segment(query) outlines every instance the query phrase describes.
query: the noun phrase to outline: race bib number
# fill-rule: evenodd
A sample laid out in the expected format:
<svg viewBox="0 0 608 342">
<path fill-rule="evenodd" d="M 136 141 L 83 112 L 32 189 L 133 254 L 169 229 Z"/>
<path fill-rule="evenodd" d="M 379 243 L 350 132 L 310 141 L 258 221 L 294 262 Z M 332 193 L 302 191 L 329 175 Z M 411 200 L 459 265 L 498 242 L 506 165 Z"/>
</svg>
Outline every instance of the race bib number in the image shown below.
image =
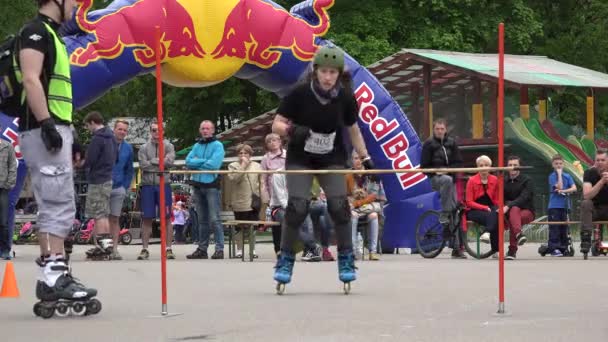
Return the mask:
<svg viewBox="0 0 608 342">
<path fill-rule="evenodd" d="M 312 132 L 306 141 L 304 149 L 307 152 L 315 154 L 328 154 L 333 151 L 334 143 L 336 135 L 336 132 L 331 133 L 327 134 Z"/>
</svg>

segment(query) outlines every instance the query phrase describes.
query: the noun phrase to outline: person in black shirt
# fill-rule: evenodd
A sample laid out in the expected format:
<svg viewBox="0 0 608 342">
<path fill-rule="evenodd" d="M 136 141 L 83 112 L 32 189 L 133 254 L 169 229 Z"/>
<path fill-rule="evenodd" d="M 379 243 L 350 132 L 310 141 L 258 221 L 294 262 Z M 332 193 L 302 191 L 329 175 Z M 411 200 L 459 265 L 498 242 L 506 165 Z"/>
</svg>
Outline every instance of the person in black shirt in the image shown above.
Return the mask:
<svg viewBox="0 0 608 342">
<path fill-rule="evenodd" d="M 598 220 L 608 220 L 608 151 L 601 149 L 597 149 L 595 157 L 595 163 L 593 167 L 585 171 L 583 177 L 583 200 L 580 207 L 580 214 L 582 223 L 581 236 L 581 253 L 587 254 L 591 246 L 591 239 L 593 227 L 592 222 Z"/>
<path fill-rule="evenodd" d="M 426 140 L 423 145 L 421 155 L 421 168 L 451 168 L 461 166 L 462 160 L 459 149 L 454 138 L 447 135 L 447 122 L 443 119 L 439 118 L 433 122 L 433 136 Z M 431 183 L 433 190 L 438 191 L 440 195 L 441 206 L 442 208 L 439 220 L 443 226 L 445 235 L 450 235 L 449 218 L 457 207 L 456 193 L 453 176 L 449 174 L 437 173 L 429 174 L 431 177 Z M 466 258 L 463 251 L 463 246 L 452 249 L 452 258 Z"/>
<path fill-rule="evenodd" d="M 510 230 L 510 239 L 509 248 L 505 260 L 514 260 L 519 246 L 523 245 L 527 240 L 526 236 L 522 233 L 522 225 L 534 221 L 533 188 L 531 179 L 517 170 L 509 171 L 508 176 L 504 178 L 504 199 L 505 205 L 503 209 L 506 217 L 506 228 Z M 520 157 L 512 155 L 507 158 L 507 167 L 519 167 L 521 162 Z"/>
<path fill-rule="evenodd" d="M 28 167 L 34 194 L 38 207 L 38 216 L 37 220 L 40 257 L 36 262 L 40 267 L 40 278 L 36 285 L 36 297 L 42 301 L 35 304 L 34 311 L 37 315 L 47 318 L 53 315 L 56 307 L 58 311 L 69 313 L 69 308 L 75 299 L 86 304 L 84 313 L 80 311 L 82 305 L 78 305 L 78 312 L 84 314 L 96 314 L 101 308 L 99 301 L 92 299 L 98 292 L 94 289 L 86 287 L 71 276 L 67 264 L 72 246 L 63 244 L 71 229 L 75 215 L 74 191 L 72 157 L 73 134 L 70 127 L 72 120 L 72 91 L 70 75 L 70 66 L 66 47 L 58 32 L 61 23 L 72 18 L 75 0 L 38 0 L 39 10 L 38 16 L 23 27 L 17 39 L 18 61 L 19 69 L 16 74 L 23 84 L 25 99 L 19 122 L 20 130 L 19 138 L 21 151 Z M 68 300 L 67 304 L 58 302 L 59 299 Z"/>
<path fill-rule="evenodd" d="M 360 155 L 366 170 L 374 168 L 357 124 L 358 106 L 353 94 L 350 74 L 344 71 L 344 52 L 332 45 L 321 48 L 314 57 L 313 68 L 304 82 L 300 84 L 282 100 L 273 123 L 273 132 L 289 138 L 286 163 L 286 170 L 311 169 L 348 169 L 347 162 L 350 153 L 343 143 L 343 130 L 347 129 L 356 152 Z M 298 229 L 307 216 L 309 211 L 311 188 L 314 174 L 287 174 L 288 200 L 282 238 L 280 255 L 277 262 L 274 278 L 279 284 L 277 288 L 281 294 L 281 285 L 290 282 L 294 259 L 294 243 L 298 236 Z M 337 236 L 339 276 L 340 280 L 346 284 L 356 279 L 350 224 L 350 207 L 347 196 L 345 177 L 340 174 L 320 174 L 316 176 L 327 197 L 328 210 L 334 223 Z"/>
</svg>

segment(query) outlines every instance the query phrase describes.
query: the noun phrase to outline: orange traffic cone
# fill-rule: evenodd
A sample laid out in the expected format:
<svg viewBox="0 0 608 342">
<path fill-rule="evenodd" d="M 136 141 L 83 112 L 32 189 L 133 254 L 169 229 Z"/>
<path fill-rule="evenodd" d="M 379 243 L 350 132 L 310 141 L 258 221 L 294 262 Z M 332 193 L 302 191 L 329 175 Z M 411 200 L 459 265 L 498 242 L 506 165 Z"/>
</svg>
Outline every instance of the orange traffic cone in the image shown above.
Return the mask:
<svg viewBox="0 0 608 342">
<path fill-rule="evenodd" d="M 0 292 L 0 298 L 4 297 L 9 298 L 15 298 L 19 297 L 19 291 L 17 285 L 16 277 L 15 276 L 13 263 L 9 261 L 6 265 L 4 274 L 4 278 Z"/>
</svg>

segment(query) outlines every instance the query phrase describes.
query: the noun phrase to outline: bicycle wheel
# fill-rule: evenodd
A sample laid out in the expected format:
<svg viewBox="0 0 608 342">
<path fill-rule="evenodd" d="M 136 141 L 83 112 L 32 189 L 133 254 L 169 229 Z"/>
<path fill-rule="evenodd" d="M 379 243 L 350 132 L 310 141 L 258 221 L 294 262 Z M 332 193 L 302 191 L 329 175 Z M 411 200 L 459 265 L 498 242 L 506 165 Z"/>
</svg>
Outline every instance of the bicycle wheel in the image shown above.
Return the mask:
<svg viewBox="0 0 608 342">
<path fill-rule="evenodd" d="M 440 254 L 445 246 L 446 242 L 443 237 L 443 227 L 439 222 L 439 212 L 434 210 L 430 210 L 423 213 L 419 218 L 416 224 L 416 245 L 419 252 L 424 258 L 433 258 Z"/>
<path fill-rule="evenodd" d="M 467 225 L 467 231 L 463 230 L 462 224 L 459 226 L 459 230 L 461 238 L 467 253 L 474 258 L 479 259 L 484 259 L 490 257 L 493 253 L 491 249 L 491 244 L 482 242 L 478 239 L 483 233 L 483 227 L 477 224 L 473 224 L 471 225 Z"/>
</svg>

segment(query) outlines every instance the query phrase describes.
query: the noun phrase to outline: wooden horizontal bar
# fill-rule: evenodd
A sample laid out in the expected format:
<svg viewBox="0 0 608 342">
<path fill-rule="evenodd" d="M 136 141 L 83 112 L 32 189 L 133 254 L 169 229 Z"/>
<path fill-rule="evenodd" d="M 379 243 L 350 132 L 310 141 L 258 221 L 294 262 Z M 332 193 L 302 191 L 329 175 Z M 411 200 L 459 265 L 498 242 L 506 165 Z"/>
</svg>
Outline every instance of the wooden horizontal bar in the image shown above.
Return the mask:
<svg viewBox="0 0 608 342">
<path fill-rule="evenodd" d="M 222 222 L 225 225 L 259 225 L 278 226 L 282 224 L 280 222 L 268 221 L 260 221 L 240 220 L 230 220 Z"/>
<path fill-rule="evenodd" d="M 232 170 L 174 170 L 168 172 L 172 174 L 258 174 L 379 174 L 402 173 L 474 173 L 482 171 L 511 171 L 516 170 L 531 169 L 531 166 L 521 166 L 517 167 L 495 167 L 473 168 L 440 168 L 418 169 L 380 169 L 364 170 L 342 169 L 318 170 Z"/>
<path fill-rule="evenodd" d="M 582 222 L 580 221 L 541 221 L 537 222 L 531 222 L 526 224 L 533 225 L 539 225 L 543 224 L 556 225 L 568 225 L 579 224 Z M 595 221 L 591 223 L 594 224 L 608 224 L 608 221 Z"/>
</svg>

